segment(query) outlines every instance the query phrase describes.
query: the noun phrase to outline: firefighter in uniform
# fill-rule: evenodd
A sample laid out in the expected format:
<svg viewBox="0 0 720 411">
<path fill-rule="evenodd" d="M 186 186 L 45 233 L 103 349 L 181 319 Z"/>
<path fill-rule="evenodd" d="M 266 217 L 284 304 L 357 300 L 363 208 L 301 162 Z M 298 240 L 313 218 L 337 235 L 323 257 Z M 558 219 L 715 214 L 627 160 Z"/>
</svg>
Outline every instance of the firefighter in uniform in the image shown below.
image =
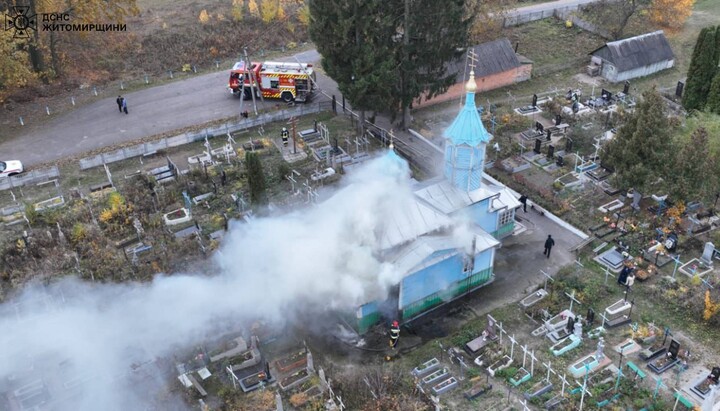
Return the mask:
<svg viewBox="0 0 720 411">
<path fill-rule="evenodd" d="M 398 343 L 400 335 L 400 328 L 399 324 L 397 320 L 394 320 L 390 329 L 390 340 L 389 344 L 393 350 L 395 349 Z"/>
<path fill-rule="evenodd" d="M 283 127 L 281 132 L 281 136 L 283 144 L 285 147 L 288 145 L 289 132 L 288 132 L 287 128 Z"/>
</svg>

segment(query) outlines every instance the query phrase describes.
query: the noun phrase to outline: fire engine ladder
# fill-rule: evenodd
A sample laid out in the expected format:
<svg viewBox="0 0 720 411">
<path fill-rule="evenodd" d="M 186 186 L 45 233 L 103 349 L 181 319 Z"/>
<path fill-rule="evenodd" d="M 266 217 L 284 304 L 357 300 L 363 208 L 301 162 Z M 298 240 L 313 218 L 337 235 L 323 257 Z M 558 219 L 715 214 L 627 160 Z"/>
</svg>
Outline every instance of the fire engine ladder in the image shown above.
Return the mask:
<svg viewBox="0 0 720 411">
<path fill-rule="evenodd" d="M 303 65 L 298 59 L 298 58 L 294 56 L 294 58 L 299 65 L 300 65 L 300 69 L 308 76 L 309 81 L 313 83 L 319 92 L 326 96 L 326 97 L 331 99 L 332 97 L 327 94 L 323 91 L 322 91 L 317 83 L 312 77 L 305 67 Z"/>
</svg>

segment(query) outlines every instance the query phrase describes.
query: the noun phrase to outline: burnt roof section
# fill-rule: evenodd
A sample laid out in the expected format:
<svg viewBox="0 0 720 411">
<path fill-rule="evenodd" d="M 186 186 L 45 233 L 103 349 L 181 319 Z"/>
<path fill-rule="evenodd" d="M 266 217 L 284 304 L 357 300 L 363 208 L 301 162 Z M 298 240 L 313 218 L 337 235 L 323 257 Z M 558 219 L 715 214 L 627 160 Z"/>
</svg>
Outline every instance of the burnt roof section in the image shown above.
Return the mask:
<svg viewBox="0 0 720 411">
<path fill-rule="evenodd" d="M 662 30 L 634 37 L 608 43 L 592 52 L 590 54 L 601 58 L 608 61 L 615 66 L 621 72 L 651 65 L 657 63 L 674 59 L 674 55 L 670 46 Z"/>
<path fill-rule="evenodd" d="M 521 63 L 513 49 L 510 42 L 506 37 L 490 42 L 477 45 L 473 47 L 477 57 L 476 65 L 474 70 L 476 78 L 483 77 L 517 68 Z M 467 53 L 466 53 L 448 68 L 448 73 L 457 75 L 457 82 L 465 81 L 466 77 Z M 467 72 L 469 75 L 469 67 Z"/>
</svg>

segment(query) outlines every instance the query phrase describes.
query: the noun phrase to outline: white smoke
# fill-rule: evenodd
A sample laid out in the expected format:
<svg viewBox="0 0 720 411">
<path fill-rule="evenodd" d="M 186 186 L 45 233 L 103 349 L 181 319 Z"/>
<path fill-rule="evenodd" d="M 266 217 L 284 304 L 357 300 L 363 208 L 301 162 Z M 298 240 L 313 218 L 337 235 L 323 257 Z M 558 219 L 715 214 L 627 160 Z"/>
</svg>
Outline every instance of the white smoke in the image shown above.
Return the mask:
<svg viewBox="0 0 720 411">
<path fill-rule="evenodd" d="M 170 358 L 182 350 L 213 335 L 220 335 L 245 319 L 263 317 L 273 320 L 287 318 L 298 306 L 351 311 L 360 304 L 385 297 L 389 287 L 398 282 L 400 274 L 377 258 L 379 247 L 378 235 L 391 217 L 393 208 L 412 200 L 406 165 L 385 156 L 371 162 L 344 178 L 343 186 L 318 205 L 278 217 L 260 218 L 249 224 L 234 224 L 215 257 L 216 275 L 208 276 L 190 273 L 156 277 L 150 284 L 101 285 L 66 279 L 49 288 L 52 299 L 47 298 L 48 290 L 29 289 L 0 308 L 0 391 L 10 397 L 16 388 L 41 381 L 53 410 L 150 410 L 162 398 L 163 409 L 182 409 L 181 400 L 163 393 L 162 387 L 168 384 L 180 387 L 174 375 L 162 375 L 163 369 L 152 362 L 159 357 Z"/>
</svg>

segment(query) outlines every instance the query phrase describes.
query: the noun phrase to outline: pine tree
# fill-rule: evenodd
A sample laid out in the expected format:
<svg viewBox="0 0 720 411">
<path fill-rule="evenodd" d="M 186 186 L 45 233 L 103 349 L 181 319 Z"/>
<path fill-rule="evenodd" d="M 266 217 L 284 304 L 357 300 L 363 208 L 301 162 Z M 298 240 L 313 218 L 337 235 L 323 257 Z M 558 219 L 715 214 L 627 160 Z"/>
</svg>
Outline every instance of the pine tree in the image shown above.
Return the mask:
<svg viewBox="0 0 720 411">
<path fill-rule="evenodd" d="M 394 111 L 392 94 L 397 81 L 397 64 L 394 59 L 396 42 L 393 38 L 396 26 L 392 1 L 380 0 L 352 0 L 344 2 L 333 0 L 314 0 L 309 3 L 310 11 L 309 33 L 322 57 L 322 66 L 329 76 L 335 80 L 342 95 L 348 99 L 353 109 L 360 111 L 362 121 L 365 111 Z"/>
<path fill-rule="evenodd" d="M 708 111 L 716 114 L 720 114 L 720 69 L 718 69 L 716 74 L 711 84 L 707 101 L 705 108 Z M 717 31 L 720 32 L 720 30 Z"/>
<path fill-rule="evenodd" d="M 625 188 L 632 188 L 641 193 L 647 192 L 654 183 L 660 178 L 670 182 L 673 148 L 670 131 L 670 124 L 665 111 L 666 105 L 657 90 L 653 89 L 643 93 L 643 99 L 619 130 L 617 136 L 606 146 L 605 153 L 608 163 L 614 167 L 618 183 Z"/>
<path fill-rule="evenodd" d="M 262 205 L 267 203 L 265 177 L 260 160 L 256 153 L 251 152 L 247 152 L 245 157 L 250 195 L 251 204 L 256 205 Z"/>
<path fill-rule="evenodd" d="M 711 195 L 707 190 L 714 185 L 710 180 L 716 179 L 713 174 L 707 172 L 713 168 L 709 145 L 708 133 L 705 128 L 699 127 L 690 135 L 690 141 L 681 140 L 676 143 L 678 147 L 674 150 L 675 154 L 673 171 L 671 175 L 670 190 L 673 198 L 684 201 L 693 200 L 705 200 Z"/>
<path fill-rule="evenodd" d="M 703 109 L 707 100 L 710 86 L 717 69 L 717 61 L 715 61 L 716 49 L 716 33 L 717 31 L 715 27 L 707 27 L 701 31 L 694 49 L 693 54 L 688 71 L 686 88 L 682 103 L 686 110 L 690 111 Z"/>
</svg>

